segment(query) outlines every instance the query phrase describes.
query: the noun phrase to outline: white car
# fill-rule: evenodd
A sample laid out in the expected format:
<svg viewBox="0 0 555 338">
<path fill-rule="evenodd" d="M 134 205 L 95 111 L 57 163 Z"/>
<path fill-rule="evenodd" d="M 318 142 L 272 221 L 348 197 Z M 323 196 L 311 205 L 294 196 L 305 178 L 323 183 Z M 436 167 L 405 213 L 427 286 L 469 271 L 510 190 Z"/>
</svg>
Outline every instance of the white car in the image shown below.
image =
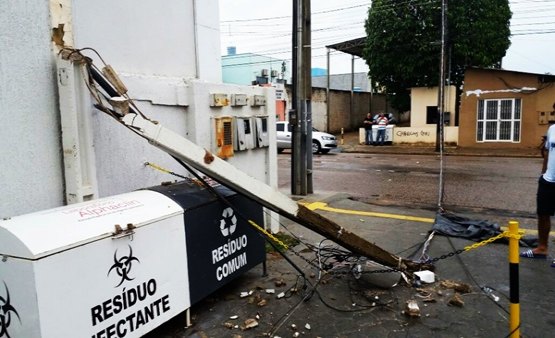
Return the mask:
<svg viewBox="0 0 555 338">
<path fill-rule="evenodd" d="M 315 154 L 319 152 L 324 154 L 329 152 L 332 149 L 337 147 L 337 141 L 335 136 L 324 132 L 321 132 L 313 128 L 312 135 L 312 153 Z M 283 121 L 277 121 L 276 124 L 276 128 L 277 148 L 280 153 L 285 149 L 290 149 L 292 142 L 292 128 L 289 122 Z"/>
</svg>

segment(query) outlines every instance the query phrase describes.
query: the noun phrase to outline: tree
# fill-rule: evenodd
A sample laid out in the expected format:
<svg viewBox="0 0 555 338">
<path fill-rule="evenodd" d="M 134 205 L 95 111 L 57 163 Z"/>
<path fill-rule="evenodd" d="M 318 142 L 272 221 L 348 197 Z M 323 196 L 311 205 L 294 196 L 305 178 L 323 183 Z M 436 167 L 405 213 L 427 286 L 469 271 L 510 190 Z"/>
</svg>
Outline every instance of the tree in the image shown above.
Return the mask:
<svg viewBox="0 0 555 338">
<path fill-rule="evenodd" d="M 439 68 L 441 41 L 441 0 L 373 0 L 365 26 L 367 35 L 364 57 L 369 67 L 369 77 L 393 96 L 391 102 L 394 108 L 406 111 L 410 106 L 409 88 L 417 86 L 437 86 L 439 82 Z M 450 66 L 447 75 L 458 88 L 463 79 L 465 69 L 470 66 L 483 67 L 499 67 L 502 59 L 510 45 L 510 25 L 511 13 L 508 0 L 457 0 L 449 2 L 448 8 L 447 47 Z"/>
</svg>

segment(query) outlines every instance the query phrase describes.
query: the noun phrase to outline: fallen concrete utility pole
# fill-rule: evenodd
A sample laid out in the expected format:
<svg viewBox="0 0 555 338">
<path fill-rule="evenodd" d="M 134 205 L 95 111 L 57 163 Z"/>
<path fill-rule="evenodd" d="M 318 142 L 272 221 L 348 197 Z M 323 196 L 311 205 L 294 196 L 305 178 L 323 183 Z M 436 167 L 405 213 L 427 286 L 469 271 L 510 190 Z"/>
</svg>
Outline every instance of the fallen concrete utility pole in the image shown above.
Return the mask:
<svg viewBox="0 0 555 338">
<path fill-rule="evenodd" d="M 259 203 L 263 206 L 331 240 L 351 251 L 387 266 L 403 270 L 413 271 L 421 269 L 421 264 L 394 255 L 353 233 L 348 231 L 334 222 L 297 203 L 277 190 L 245 173 L 178 134 L 147 118 L 129 104 L 128 99 L 121 96 L 112 82 L 108 80 L 90 61 L 87 65 L 94 81 L 104 90 L 103 94 L 115 109 L 107 111 L 106 106 L 103 110 L 155 146 L 211 178 Z"/>
</svg>

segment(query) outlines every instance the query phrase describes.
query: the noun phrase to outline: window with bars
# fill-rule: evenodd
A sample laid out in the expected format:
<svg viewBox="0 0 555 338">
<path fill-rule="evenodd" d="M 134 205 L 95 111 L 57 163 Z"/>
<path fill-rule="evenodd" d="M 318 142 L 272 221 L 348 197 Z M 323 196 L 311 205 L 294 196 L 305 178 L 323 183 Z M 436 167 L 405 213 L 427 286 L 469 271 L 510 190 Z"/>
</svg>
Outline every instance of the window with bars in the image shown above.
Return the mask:
<svg viewBox="0 0 555 338">
<path fill-rule="evenodd" d="M 516 98 L 512 99 L 491 99 L 478 101 L 477 122 L 477 133 L 476 138 L 477 142 L 520 142 L 521 112 L 521 99 Z"/>
</svg>

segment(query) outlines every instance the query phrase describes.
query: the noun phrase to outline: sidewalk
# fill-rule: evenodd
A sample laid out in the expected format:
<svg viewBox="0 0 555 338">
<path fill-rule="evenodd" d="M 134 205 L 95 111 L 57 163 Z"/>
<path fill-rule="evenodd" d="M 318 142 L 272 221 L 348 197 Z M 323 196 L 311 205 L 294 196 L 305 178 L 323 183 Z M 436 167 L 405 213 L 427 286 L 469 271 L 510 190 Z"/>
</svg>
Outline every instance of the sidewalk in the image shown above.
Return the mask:
<svg viewBox="0 0 555 338">
<path fill-rule="evenodd" d="M 504 337 L 508 335 L 509 283 L 508 245 L 502 244 L 491 244 L 435 262 L 435 283 L 414 287 L 401 282 L 393 288 L 383 289 L 371 284 L 383 276 L 370 274 L 357 279 L 352 273 L 324 275 L 319 281 L 319 271 L 310 262 L 317 266 L 319 261 L 302 243 L 287 252 L 287 256 L 301 269 L 306 277 L 306 282 L 294 267 L 276 253 L 268 253 L 268 276 L 262 276 L 262 268 L 254 268 L 192 308 L 193 327 L 183 328 L 184 318 L 180 317 L 146 337 L 167 337 L 324 337 Z M 318 212 L 390 252 L 406 257 L 415 252 L 414 260 L 420 256 L 421 248 L 417 245 L 426 239 L 435 213 L 431 211 L 390 206 L 373 205 L 351 200 L 346 193 L 320 193 L 309 196 L 304 202 L 322 202 L 335 209 L 410 216 L 405 219 L 365 216 L 354 213 L 339 213 L 322 210 Z M 555 331 L 555 316 L 553 275 L 554 271 L 546 260 L 522 260 L 520 266 L 521 333 L 523 337 L 544 337 Z M 474 243 L 465 239 L 436 236 L 431 242 L 427 252 L 430 257 L 440 257 Z M 282 219 L 282 230 L 292 232 L 304 242 L 314 245 L 333 244 L 303 227 Z M 445 286 L 445 281 L 453 281 L 469 288 L 466 293 L 459 293 L 459 302 L 454 302 L 455 291 Z M 421 316 L 410 317 L 405 314 L 408 300 L 416 300 Z M 256 326 L 249 329 L 245 328 L 245 320 L 256 320 Z M 489 295 L 480 289 L 487 286 L 493 291 Z M 482 219 L 480 214 L 464 216 Z M 241 298 L 241 293 L 250 294 Z M 274 293 L 266 293 L 273 288 Z"/>
<path fill-rule="evenodd" d="M 425 145 L 421 144 L 411 145 L 392 145 L 376 146 L 360 144 L 358 132 L 349 132 L 342 135 L 336 135 L 338 142 L 338 147 L 342 152 L 359 153 L 392 154 L 434 155 L 439 155 L 439 152 L 436 152 L 435 145 Z M 490 148 L 476 147 L 468 147 L 446 146 L 444 148 L 445 155 L 450 156 L 454 155 L 459 156 L 473 156 L 496 157 L 530 157 L 532 158 L 541 157 L 540 150 L 535 148 L 517 149 Z"/>
</svg>

